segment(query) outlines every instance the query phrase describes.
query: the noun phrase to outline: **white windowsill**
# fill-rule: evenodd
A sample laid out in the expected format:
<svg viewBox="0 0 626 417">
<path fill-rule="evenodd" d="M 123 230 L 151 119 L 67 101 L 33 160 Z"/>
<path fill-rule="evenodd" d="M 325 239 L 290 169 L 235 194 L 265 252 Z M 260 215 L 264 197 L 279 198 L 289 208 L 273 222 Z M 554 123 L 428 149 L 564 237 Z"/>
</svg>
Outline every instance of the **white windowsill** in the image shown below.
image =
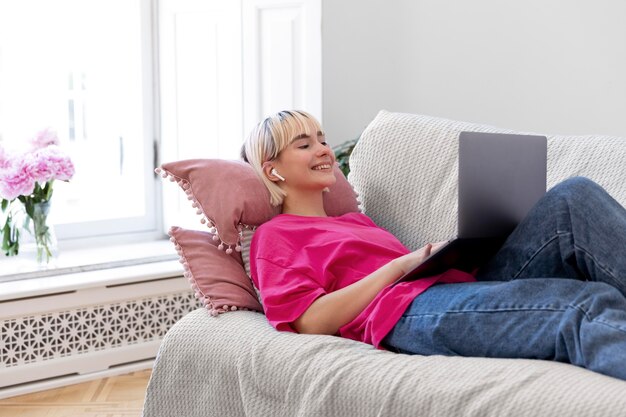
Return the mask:
<svg viewBox="0 0 626 417">
<path fill-rule="evenodd" d="M 95 270 L 112 268 L 174 259 L 178 258 L 172 244 L 168 239 L 147 242 L 119 245 L 112 245 L 93 248 L 64 250 L 59 254 L 58 258 L 51 261 L 50 266 L 42 269 L 38 267 L 34 259 L 24 259 L 20 257 L 3 257 L 0 270 L 0 282 L 55 276 Z"/>
<path fill-rule="evenodd" d="M 60 254 L 54 268 L 36 271 L 24 271 L 24 265 L 15 259 L 3 258 L 0 269 L 0 301 L 41 295 L 104 285 L 115 285 L 133 281 L 143 281 L 178 276 L 182 276 L 183 270 L 172 244 L 167 240 L 114 246 L 95 249 L 67 250 Z"/>
</svg>

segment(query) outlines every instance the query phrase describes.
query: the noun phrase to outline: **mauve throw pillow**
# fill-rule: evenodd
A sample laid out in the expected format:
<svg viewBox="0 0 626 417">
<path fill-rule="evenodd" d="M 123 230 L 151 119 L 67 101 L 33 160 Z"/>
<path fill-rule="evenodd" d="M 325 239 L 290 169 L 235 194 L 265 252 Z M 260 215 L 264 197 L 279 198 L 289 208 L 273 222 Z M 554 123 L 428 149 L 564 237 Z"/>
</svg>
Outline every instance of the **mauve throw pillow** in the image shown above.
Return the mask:
<svg viewBox="0 0 626 417">
<path fill-rule="evenodd" d="M 240 253 L 226 254 L 223 250 L 218 250 L 211 234 L 207 232 L 191 230 L 178 227 L 172 227 L 169 233 L 179 255 L 185 271 L 184 275 L 188 279 L 197 298 L 201 300 L 212 315 L 235 310 L 254 310 L 262 312 L 263 310 L 257 299 L 255 291 L 242 266 L 242 262 Z"/>
<path fill-rule="evenodd" d="M 269 220 L 280 212 L 280 208 L 271 206 L 269 192 L 249 164 L 242 161 L 210 159 L 193 159 L 166 163 L 155 170 L 164 178 L 170 177 L 170 181 L 176 181 L 187 194 L 198 214 L 203 216 L 201 222 L 207 224 L 210 232 L 215 234 L 214 240 L 219 241 L 218 248 L 230 253 L 240 250 L 241 231 L 243 227 L 253 228 Z M 357 196 L 336 163 L 334 170 L 337 181 L 324 195 L 324 206 L 329 216 L 338 216 L 346 213 L 359 211 Z"/>
</svg>

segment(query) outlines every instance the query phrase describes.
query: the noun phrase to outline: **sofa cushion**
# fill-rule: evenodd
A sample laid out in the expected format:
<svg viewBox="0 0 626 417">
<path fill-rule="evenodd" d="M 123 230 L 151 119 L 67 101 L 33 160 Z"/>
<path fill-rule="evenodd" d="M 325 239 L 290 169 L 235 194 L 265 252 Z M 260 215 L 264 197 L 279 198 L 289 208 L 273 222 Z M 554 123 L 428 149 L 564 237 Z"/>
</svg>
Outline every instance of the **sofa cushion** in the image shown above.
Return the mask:
<svg viewBox="0 0 626 417">
<path fill-rule="evenodd" d="M 350 158 L 350 181 L 360 196 L 362 210 L 379 225 L 394 234 L 409 248 L 416 249 L 428 242 L 446 240 L 456 235 L 457 223 L 457 201 L 458 137 L 461 131 L 504 133 L 537 134 L 532 132 L 520 132 L 479 124 L 455 121 L 429 116 L 387 112 L 382 110 L 365 129 Z M 548 188 L 567 178 L 574 176 L 588 177 L 601 185 L 622 204 L 626 206 L 626 138 L 587 135 L 581 136 L 546 135 L 548 140 L 548 161 L 547 184 Z"/>
<path fill-rule="evenodd" d="M 253 282 L 251 278 L 250 263 L 250 250 L 251 244 L 255 231 L 250 229 L 244 229 L 242 234 L 241 245 L 242 250 L 241 253 L 243 263 L 245 271 L 248 276 L 257 296 L 257 299 L 262 306 L 262 300 L 261 296 L 260 291 Z"/>
<path fill-rule="evenodd" d="M 213 235 L 205 231 L 189 230 L 178 227 L 172 227 L 169 233 L 185 270 L 184 275 L 188 280 L 196 296 L 209 311 L 212 315 L 240 309 L 247 310 L 263 311 L 253 287 L 242 266 L 242 262 L 240 253 L 227 254 L 223 251 L 217 249 L 217 241 L 213 240 Z"/>
</svg>

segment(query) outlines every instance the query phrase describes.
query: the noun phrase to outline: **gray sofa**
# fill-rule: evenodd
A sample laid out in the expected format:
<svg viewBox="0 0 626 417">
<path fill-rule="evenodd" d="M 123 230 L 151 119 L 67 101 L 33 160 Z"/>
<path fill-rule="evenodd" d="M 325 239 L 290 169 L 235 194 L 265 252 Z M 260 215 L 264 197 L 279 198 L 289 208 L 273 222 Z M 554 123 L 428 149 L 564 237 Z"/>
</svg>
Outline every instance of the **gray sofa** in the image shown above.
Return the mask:
<svg viewBox="0 0 626 417">
<path fill-rule="evenodd" d="M 275 331 L 260 313 L 236 310 L 213 318 L 202 308 L 189 314 L 170 329 L 162 343 L 146 394 L 143 417 L 251 416 L 626 416 L 626 382 L 601 375 L 567 364 L 535 360 L 411 356 L 378 350 L 367 344 L 331 336 L 293 334 Z M 350 160 L 352 170 L 349 179 L 360 196 L 362 210 L 381 226 L 392 232 L 410 248 L 451 237 L 456 229 L 456 198 L 457 138 L 460 131 L 514 132 L 493 127 L 424 116 L 381 111 L 364 132 Z M 613 137 L 548 135 L 548 187 L 573 175 L 587 176 L 601 184 L 624 205 L 626 201 L 626 139 Z"/>
</svg>

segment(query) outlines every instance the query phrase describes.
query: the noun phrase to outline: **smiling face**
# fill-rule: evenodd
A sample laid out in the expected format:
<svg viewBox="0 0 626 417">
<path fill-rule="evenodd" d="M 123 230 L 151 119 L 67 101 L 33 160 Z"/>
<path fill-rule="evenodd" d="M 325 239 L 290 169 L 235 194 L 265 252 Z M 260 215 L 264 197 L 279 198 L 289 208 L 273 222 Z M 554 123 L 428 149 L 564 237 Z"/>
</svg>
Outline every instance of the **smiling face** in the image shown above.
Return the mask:
<svg viewBox="0 0 626 417">
<path fill-rule="evenodd" d="M 332 151 L 325 142 L 324 134 L 318 121 L 309 113 L 299 110 L 283 110 L 266 118 L 253 129 L 243 144 L 241 154 L 243 160 L 251 165 L 269 192 L 271 205 L 277 206 L 285 203 L 285 199 L 290 195 L 290 204 L 300 204 L 304 207 L 317 207 L 312 211 L 323 212 L 321 191 L 335 183 L 334 170 L 335 158 Z M 278 171 L 278 176 L 272 173 L 273 168 Z M 287 180 L 282 181 L 281 177 Z"/>
<path fill-rule="evenodd" d="M 290 142 L 279 154 L 277 158 L 264 164 L 264 170 L 270 179 L 278 181 L 274 182 L 289 193 L 307 191 L 320 191 L 334 184 L 336 180 L 334 173 L 335 156 L 326 142 L 324 132 L 318 129 L 318 125 L 311 120 L 307 120 L 307 127 L 293 137 Z M 273 167 L 286 180 L 283 182 L 271 173 Z"/>
</svg>

